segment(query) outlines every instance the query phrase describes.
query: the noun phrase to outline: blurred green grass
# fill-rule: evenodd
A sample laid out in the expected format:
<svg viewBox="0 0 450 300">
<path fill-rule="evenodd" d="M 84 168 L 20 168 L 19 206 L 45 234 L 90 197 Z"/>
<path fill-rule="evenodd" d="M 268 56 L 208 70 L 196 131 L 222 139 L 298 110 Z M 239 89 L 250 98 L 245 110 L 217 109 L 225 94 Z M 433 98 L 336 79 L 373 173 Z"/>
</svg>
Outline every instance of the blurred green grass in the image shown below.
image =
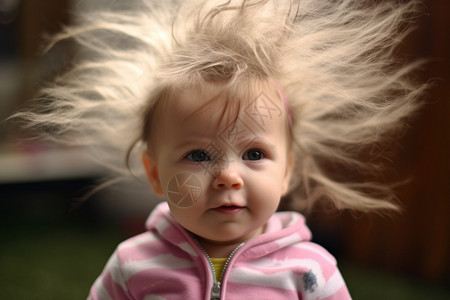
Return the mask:
<svg viewBox="0 0 450 300">
<path fill-rule="evenodd" d="M 118 237 L 111 232 L 105 231 L 98 231 L 92 232 L 70 228 L 52 230 L 31 228 L 14 237 L 9 234 L 9 238 L 3 237 L 0 248 L 0 299 L 24 299 L 86 299 L 91 285 L 100 273 L 113 250 L 118 242 Z"/>
<path fill-rule="evenodd" d="M 450 299 L 450 288 L 436 283 L 428 282 L 409 276 L 397 274 L 383 270 L 377 270 L 373 268 L 365 267 L 360 266 L 354 263 L 344 261 L 339 263 L 340 270 L 346 282 L 353 299 L 373 300 L 377 299 L 408 300 L 446 300 Z"/>
<path fill-rule="evenodd" d="M 66 300 L 85 299 L 93 282 L 100 273 L 109 257 L 118 243 L 123 237 L 118 234 L 116 228 L 106 229 L 97 229 L 69 226 L 60 226 L 36 227 L 28 226 L 27 228 L 8 230 L 3 229 L 0 238 L 0 299 L 27 300 L 62 299 Z M 450 290 L 435 284 L 422 282 L 416 279 L 363 267 L 347 262 L 340 262 L 340 268 L 354 299 L 370 300 L 375 299 L 417 300 L 428 299 L 450 299 Z"/>
</svg>

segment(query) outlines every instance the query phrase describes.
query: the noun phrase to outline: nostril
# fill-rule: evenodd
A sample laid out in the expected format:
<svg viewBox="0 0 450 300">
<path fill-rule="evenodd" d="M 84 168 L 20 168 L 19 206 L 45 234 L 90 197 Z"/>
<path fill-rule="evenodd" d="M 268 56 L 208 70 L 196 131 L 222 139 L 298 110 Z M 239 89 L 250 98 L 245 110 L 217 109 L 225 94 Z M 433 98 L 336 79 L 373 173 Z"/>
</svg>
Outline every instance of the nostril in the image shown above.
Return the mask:
<svg viewBox="0 0 450 300">
<path fill-rule="evenodd" d="M 240 182 L 237 182 L 233 184 L 232 185 L 233 188 L 241 188 L 243 186 L 243 182 L 242 181 L 238 181 Z"/>
<path fill-rule="evenodd" d="M 243 185 L 243 181 L 242 179 L 237 173 L 227 170 L 219 173 L 215 178 L 213 184 L 216 189 L 240 189 Z"/>
</svg>

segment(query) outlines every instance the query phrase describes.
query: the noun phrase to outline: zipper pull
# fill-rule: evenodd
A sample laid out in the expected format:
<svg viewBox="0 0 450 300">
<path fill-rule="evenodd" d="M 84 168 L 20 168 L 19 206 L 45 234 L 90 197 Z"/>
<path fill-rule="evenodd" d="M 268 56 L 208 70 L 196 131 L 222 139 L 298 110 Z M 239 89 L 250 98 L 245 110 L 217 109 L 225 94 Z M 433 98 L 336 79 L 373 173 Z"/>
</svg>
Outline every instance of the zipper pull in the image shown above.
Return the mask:
<svg viewBox="0 0 450 300">
<path fill-rule="evenodd" d="M 217 281 L 215 281 L 212 288 L 211 293 L 211 300 L 220 300 L 221 287 L 221 283 Z"/>
</svg>

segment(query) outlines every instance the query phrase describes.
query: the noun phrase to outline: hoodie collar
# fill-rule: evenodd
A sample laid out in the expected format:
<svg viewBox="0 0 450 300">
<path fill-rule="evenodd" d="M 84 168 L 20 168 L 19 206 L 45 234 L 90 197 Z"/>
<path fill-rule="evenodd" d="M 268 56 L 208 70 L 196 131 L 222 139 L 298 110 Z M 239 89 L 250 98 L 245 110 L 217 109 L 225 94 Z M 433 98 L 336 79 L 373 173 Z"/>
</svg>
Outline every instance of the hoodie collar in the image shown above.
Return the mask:
<svg viewBox="0 0 450 300">
<path fill-rule="evenodd" d="M 249 254 L 253 256 L 261 256 L 287 246 L 303 241 L 309 241 L 311 238 L 311 232 L 306 226 L 304 217 L 300 214 L 295 212 L 277 212 L 268 221 L 265 227 L 263 234 L 248 241 L 240 251 L 249 250 Z M 191 255 L 198 256 L 200 250 L 190 234 L 181 226 L 177 222 L 171 215 L 167 203 L 164 202 L 157 205 L 147 220 L 146 225 L 147 230 L 154 232 L 164 240 L 181 249 Z"/>
</svg>

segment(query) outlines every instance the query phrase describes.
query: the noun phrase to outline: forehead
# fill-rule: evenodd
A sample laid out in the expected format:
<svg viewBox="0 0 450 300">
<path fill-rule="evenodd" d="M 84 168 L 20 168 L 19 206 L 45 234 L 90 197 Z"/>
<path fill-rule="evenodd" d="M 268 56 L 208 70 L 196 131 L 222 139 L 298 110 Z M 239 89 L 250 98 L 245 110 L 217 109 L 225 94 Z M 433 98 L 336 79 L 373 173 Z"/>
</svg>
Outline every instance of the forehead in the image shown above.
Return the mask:
<svg viewBox="0 0 450 300">
<path fill-rule="evenodd" d="M 285 113 L 285 108 L 276 88 L 271 84 L 267 82 L 249 82 L 230 87 L 223 84 L 208 84 L 201 87 L 193 87 L 180 89 L 176 90 L 166 102 L 166 113 L 170 114 L 179 122 L 186 122 L 192 119 L 198 119 L 204 116 L 208 117 L 204 120 L 209 122 L 211 126 L 215 127 L 235 121 L 239 118 L 251 117 L 258 125 L 263 126 L 268 122 L 277 117 L 283 117 Z"/>
<path fill-rule="evenodd" d="M 217 139 L 221 140 L 226 139 L 223 135 L 228 135 L 234 138 L 251 138 L 255 137 L 269 139 L 282 135 L 287 137 L 288 125 L 285 107 L 276 87 L 269 83 L 254 83 L 234 88 L 217 84 L 205 85 L 200 88 L 196 87 L 181 88 L 173 91 L 168 97 L 157 104 L 156 113 L 152 121 L 152 136 L 150 144 L 154 152 L 162 147 L 166 149 L 176 141 L 182 143 L 194 140 L 212 141 Z"/>
</svg>

